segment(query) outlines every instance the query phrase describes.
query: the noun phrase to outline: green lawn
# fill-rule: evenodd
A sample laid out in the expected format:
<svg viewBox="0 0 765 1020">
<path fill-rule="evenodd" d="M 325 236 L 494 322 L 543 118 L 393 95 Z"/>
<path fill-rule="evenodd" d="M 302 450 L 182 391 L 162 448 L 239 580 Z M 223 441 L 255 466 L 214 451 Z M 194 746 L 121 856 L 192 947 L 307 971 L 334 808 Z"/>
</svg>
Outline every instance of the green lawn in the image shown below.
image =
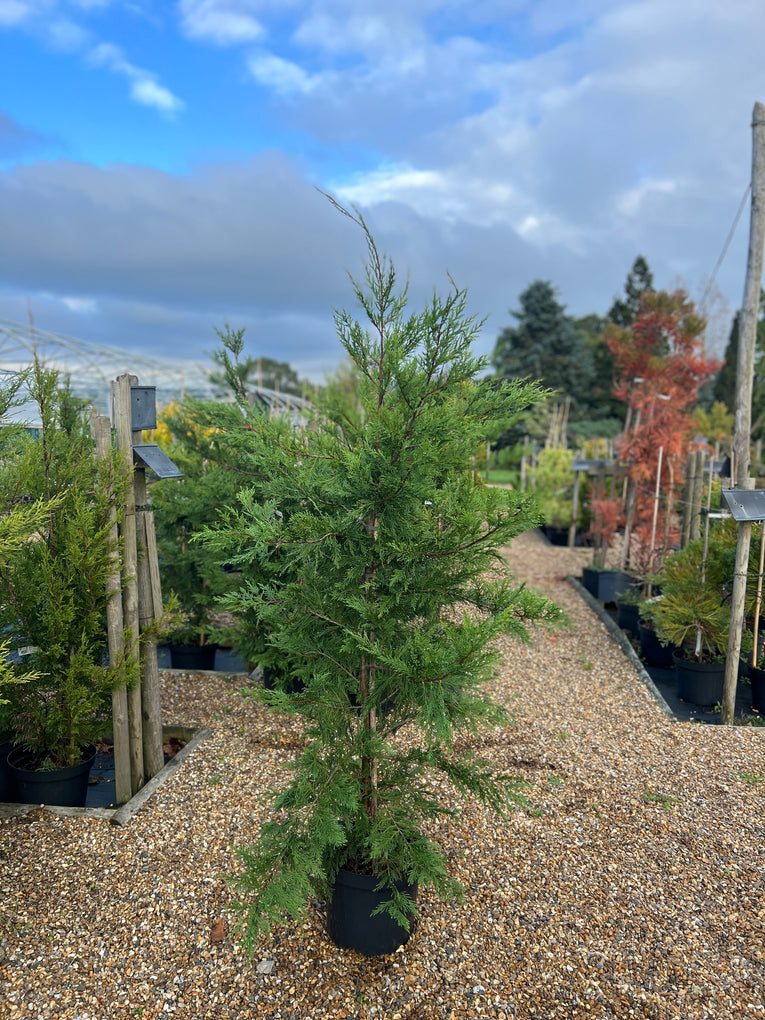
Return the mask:
<svg viewBox="0 0 765 1020">
<path fill-rule="evenodd" d="M 509 470 L 501 469 L 491 469 L 488 474 L 488 479 L 486 473 L 482 471 L 482 478 L 490 484 L 514 484 L 517 478 L 517 472 L 513 472 Z"/>
</svg>

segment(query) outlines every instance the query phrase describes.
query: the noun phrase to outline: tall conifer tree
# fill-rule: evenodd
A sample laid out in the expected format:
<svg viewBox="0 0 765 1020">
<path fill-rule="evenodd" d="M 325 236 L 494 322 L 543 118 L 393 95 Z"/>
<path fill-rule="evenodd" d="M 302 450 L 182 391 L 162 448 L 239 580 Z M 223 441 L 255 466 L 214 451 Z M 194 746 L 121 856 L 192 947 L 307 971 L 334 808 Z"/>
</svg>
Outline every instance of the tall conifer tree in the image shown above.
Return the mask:
<svg viewBox="0 0 765 1020">
<path fill-rule="evenodd" d="M 244 869 L 238 880 L 249 943 L 275 920 L 300 916 L 314 888 L 326 894 L 339 867 L 371 871 L 391 894 L 386 909 L 407 926 L 416 906 L 392 884 L 402 879 L 432 886 L 442 895 L 458 892 L 433 829 L 426 835 L 422 821 L 453 811 L 453 795 L 437 794 L 431 775 L 440 772 L 458 794 L 472 794 L 501 812 L 512 802 L 518 784 L 454 743 L 457 736 L 508 719 L 503 708 L 491 701 L 482 685 L 492 676 L 493 638 L 504 632 L 523 640 L 529 621 L 557 618 L 557 610 L 545 599 L 496 572 L 499 548 L 541 519 L 531 496 L 481 485 L 468 468 L 474 451 L 543 395 L 537 383 L 477 381 L 486 364 L 471 352 L 479 324 L 466 313 L 466 294 L 456 289 L 445 298 L 435 295 L 422 311 L 409 314 L 392 265 L 380 255 L 361 217 L 350 216 L 365 232 L 369 255 L 364 285 L 353 282 L 363 321 L 344 311 L 336 314 L 337 333 L 360 379 L 358 409 L 346 401 L 319 405 L 308 429 L 296 430 L 284 419 L 267 419 L 242 400 L 237 414 L 228 409 L 227 440 L 251 451 L 261 476 L 208 540 L 242 571 L 243 585 L 224 600 L 230 610 L 252 614 L 303 690 L 297 695 L 284 688 L 260 693 L 266 702 L 306 720 L 306 742 L 255 848 L 242 851 Z M 236 344 L 229 342 L 225 354 L 234 377 Z"/>
</svg>

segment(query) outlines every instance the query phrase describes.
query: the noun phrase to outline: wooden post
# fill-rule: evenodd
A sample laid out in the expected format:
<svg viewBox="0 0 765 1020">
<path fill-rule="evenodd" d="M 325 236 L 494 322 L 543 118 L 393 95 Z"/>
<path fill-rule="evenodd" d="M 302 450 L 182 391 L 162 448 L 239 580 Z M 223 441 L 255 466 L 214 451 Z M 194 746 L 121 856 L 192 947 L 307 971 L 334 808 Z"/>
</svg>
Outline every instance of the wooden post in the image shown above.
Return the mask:
<svg viewBox="0 0 765 1020">
<path fill-rule="evenodd" d="M 765 243 L 765 105 L 758 102 L 754 104 L 752 126 L 752 167 L 750 233 L 743 303 L 741 312 L 737 369 L 733 448 L 731 457 L 734 488 L 754 488 L 754 480 L 748 477 L 750 468 L 751 411 L 757 324 L 763 269 L 763 250 Z M 752 526 L 750 522 L 740 522 L 737 542 L 735 574 L 731 602 L 731 616 L 721 719 L 723 724 L 732 724 L 734 717 L 739 655 L 744 618 L 744 603 Z"/>
<path fill-rule="evenodd" d="M 112 727 L 115 769 L 115 800 L 118 805 L 126 803 L 132 796 L 128 714 L 128 698 L 126 684 L 121 684 L 112 691 Z M 116 512 L 113 508 L 111 512 L 110 538 L 113 544 L 111 553 L 112 569 L 106 581 L 107 601 L 107 630 L 110 664 L 114 668 L 123 658 L 125 654 L 121 588 L 122 590 Z M 94 439 L 96 456 L 103 460 L 109 456 L 111 445 L 111 424 L 108 417 L 99 415 L 91 408 L 91 432 Z"/>
<path fill-rule="evenodd" d="M 577 524 L 579 508 L 579 499 L 581 479 L 581 472 L 577 469 L 574 474 L 574 480 L 572 498 L 572 517 L 568 535 L 568 548 L 575 548 Z"/>
<path fill-rule="evenodd" d="M 758 312 L 763 273 L 763 248 L 765 241 L 765 105 L 758 102 L 754 104 L 752 127 L 752 167 L 750 231 L 743 304 L 741 309 L 737 369 L 732 462 L 735 466 L 735 473 L 732 478 L 732 488 L 742 487 L 741 481 L 750 475 L 750 455 L 751 409 Z"/>
<path fill-rule="evenodd" d="M 140 628 L 137 571 L 137 551 L 134 479 L 133 468 L 131 406 L 131 386 L 137 383 L 137 377 L 125 374 L 117 378 L 114 388 L 113 416 L 116 430 L 118 447 L 122 452 L 124 460 L 124 469 L 129 473 L 130 479 L 122 521 L 123 561 L 124 580 L 122 596 L 124 625 L 130 636 L 130 645 L 126 653 L 132 664 L 138 667 L 140 650 L 139 642 Z M 143 753 L 141 687 L 140 682 L 131 687 L 128 692 L 129 734 L 131 781 L 132 792 L 136 793 L 144 784 L 145 778 Z"/>
<path fill-rule="evenodd" d="M 622 571 L 626 569 L 628 563 L 632 529 L 633 529 L 636 506 L 637 486 L 635 480 L 630 478 L 627 491 L 625 525 L 621 548 L 618 563 L 618 569 Z"/>
<path fill-rule="evenodd" d="M 697 451 L 694 455 L 693 480 L 689 537 L 692 540 L 698 539 L 701 535 L 701 516 L 703 489 L 703 452 Z"/>
<path fill-rule="evenodd" d="M 656 477 L 652 523 L 652 527 L 649 552 L 649 570 L 653 572 L 653 565 L 655 550 L 656 535 L 660 497 L 660 485 L 662 469 L 664 448 L 660 445 L 659 450 L 657 472 Z"/>
<path fill-rule="evenodd" d="M 763 570 L 765 566 L 765 522 L 760 521 L 760 543 L 759 566 L 753 628 L 753 642 L 752 657 L 751 661 L 753 666 L 757 667 L 759 656 L 758 652 L 759 636 L 759 622 L 762 603 L 763 575 Z"/>
<path fill-rule="evenodd" d="M 680 541 L 683 550 L 691 539 L 691 516 L 693 512 L 694 488 L 694 467 L 696 463 L 696 456 L 692 453 L 688 453 L 685 468 L 685 490 L 684 494 L 685 498 L 682 507 L 682 529 Z"/>
<path fill-rule="evenodd" d="M 742 631 L 744 625 L 745 603 L 752 524 L 751 520 L 739 522 L 733 585 L 731 597 L 731 613 L 723 693 L 721 721 L 724 725 L 732 725 L 734 718 Z M 739 489 L 754 489 L 754 479 L 748 478 L 740 480 Z"/>
<path fill-rule="evenodd" d="M 162 614 L 162 604 L 153 514 L 148 507 L 145 468 L 136 466 L 134 472 L 137 542 L 138 546 L 137 569 L 141 664 L 141 703 L 143 755 L 145 778 L 150 779 L 162 769 L 164 761 L 160 689 L 156 638 L 146 632 Z"/>
</svg>

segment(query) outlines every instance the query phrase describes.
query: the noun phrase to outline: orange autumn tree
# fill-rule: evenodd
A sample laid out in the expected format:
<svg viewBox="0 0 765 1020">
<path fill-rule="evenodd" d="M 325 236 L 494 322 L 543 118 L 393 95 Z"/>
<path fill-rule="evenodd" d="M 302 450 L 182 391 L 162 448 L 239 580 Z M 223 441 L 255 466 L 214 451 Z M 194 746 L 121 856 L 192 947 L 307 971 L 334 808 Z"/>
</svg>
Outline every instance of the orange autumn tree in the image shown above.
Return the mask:
<svg viewBox="0 0 765 1020">
<path fill-rule="evenodd" d="M 696 313 L 693 303 L 683 290 L 644 293 L 640 314 L 628 328 L 621 328 L 612 323 L 607 328 L 605 338 L 615 362 L 614 396 L 627 404 L 625 428 L 617 449 L 629 480 L 626 516 L 626 533 L 635 539 L 629 565 L 643 576 L 659 569 L 664 555 L 677 540 L 679 534 L 674 509 L 677 491 L 683 482 L 687 454 L 696 428 L 691 412 L 697 401 L 700 387 L 719 367 L 719 362 L 707 358 L 703 344 L 704 319 Z M 659 481 L 659 502 L 655 500 L 657 477 Z"/>
</svg>

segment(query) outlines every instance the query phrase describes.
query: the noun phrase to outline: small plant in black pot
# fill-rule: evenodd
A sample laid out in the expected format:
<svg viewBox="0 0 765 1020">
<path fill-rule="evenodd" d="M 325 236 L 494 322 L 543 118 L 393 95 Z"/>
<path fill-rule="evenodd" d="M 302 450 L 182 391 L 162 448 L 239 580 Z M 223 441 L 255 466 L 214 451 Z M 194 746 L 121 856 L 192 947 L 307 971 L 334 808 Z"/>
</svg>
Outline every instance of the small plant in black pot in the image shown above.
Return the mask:
<svg viewBox="0 0 765 1020">
<path fill-rule="evenodd" d="M 678 694 L 682 700 L 705 706 L 721 701 L 731 613 L 731 597 L 735 567 L 736 544 L 735 521 L 721 521 L 710 533 L 707 540 L 700 538 L 666 557 L 660 578 L 661 596 L 644 602 L 641 613 L 653 623 L 658 638 L 665 645 L 676 646 L 673 656 L 678 678 Z"/>
<path fill-rule="evenodd" d="M 320 403 L 307 429 L 248 413 L 243 431 L 263 472 L 263 481 L 244 494 L 228 520 L 209 540 L 224 558 L 244 535 L 254 561 L 281 554 L 282 576 L 252 581 L 224 599 L 228 609 L 248 611 L 264 624 L 269 642 L 306 686 L 298 695 L 277 689 L 258 693 L 265 702 L 305 720 L 305 741 L 286 786 L 274 794 L 274 814 L 254 847 L 240 851 L 243 870 L 235 880 L 248 948 L 275 922 L 301 917 L 316 891 L 328 901 L 329 933 L 337 943 L 371 955 L 390 952 L 406 940 L 416 913 L 416 890 L 428 885 L 444 896 L 460 895 L 431 822 L 454 811 L 454 794 L 475 797 L 502 813 L 518 796 L 518 781 L 495 771 L 489 762 L 455 748 L 455 736 L 507 721 L 505 709 L 491 701 L 482 685 L 492 677 L 492 639 L 505 631 L 522 639 L 529 622 L 559 618 L 549 600 L 496 574 L 499 549 L 519 533 L 538 524 L 541 515 L 529 495 L 477 484 L 469 468 L 474 449 L 506 428 L 541 397 L 537 385 L 516 381 L 496 386 L 477 381 L 486 365 L 470 351 L 479 324 L 466 314 L 464 293 L 455 289 L 446 299 L 435 295 L 422 311 L 405 315 L 406 292 L 397 290 L 394 269 L 379 253 L 362 220 L 353 217 L 365 232 L 369 255 L 365 285 L 353 284 L 364 321 L 344 312 L 336 314 L 337 332 L 361 379 L 358 411 Z M 431 778 L 440 772 L 451 788 L 439 796 Z"/>
</svg>

